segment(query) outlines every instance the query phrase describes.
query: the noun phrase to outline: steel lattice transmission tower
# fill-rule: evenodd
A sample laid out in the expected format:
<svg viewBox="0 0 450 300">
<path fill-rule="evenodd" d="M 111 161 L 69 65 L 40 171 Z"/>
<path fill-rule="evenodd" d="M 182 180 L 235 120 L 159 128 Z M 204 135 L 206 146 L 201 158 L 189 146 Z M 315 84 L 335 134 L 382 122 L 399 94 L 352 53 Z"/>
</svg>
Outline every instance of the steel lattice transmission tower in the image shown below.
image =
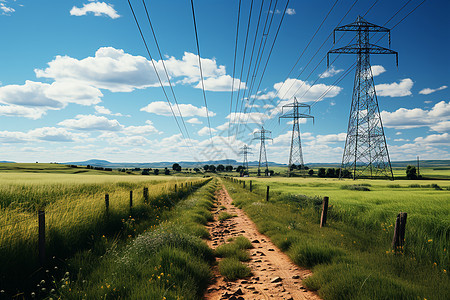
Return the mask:
<svg viewBox="0 0 450 300">
<path fill-rule="evenodd" d="M 279 117 L 279 121 L 282 118 L 293 119 L 293 123 L 291 141 L 290 155 L 289 159 L 288 172 L 289 177 L 293 171 L 293 165 L 297 165 L 299 170 L 304 170 L 304 163 L 302 151 L 300 130 L 299 121 L 302 118 L 311 118 L 314 120 L 313 116 L 306 114 L 300 112 L 300 109 L 304 108 L 308 110 L 308 113 L 310 113 L 310 105 L 299 103 L 295 96 L 293 103 L 287 104 L 282 107 L 282 113 L 283 115 Z M 284 113 L 284 108 L 291 109 L 288 113 Z"/>
<path fill-rule="evenodd" d="M 265 170 L 264 172 L 267 177 L 269 172 L 268 166 L 266 150 L 265 145 L 265 140 L 271 140 L 273 139 L 269 136 L 271 135 L 271 131 L 265 130 L 263 126 L 262 129 L 254 132 L 254 139 L 260 140 L 260 151 L 259 160 L 258 171 L 257 176 L 261 176 L 261 165 L 265 164 Z"/>
<path fill-rule="evenodd" d="M 244 170 L 248 172 L 248 154 L 252 154 L 251 149 L 251 148 L 246 145 L 244 145 L 241 149 L 241 153 L 243 156 L 243 162 L 242 166 Z"/>
<path fill-rule="evenodd" d="M 350 175 L 355 179 L 359 177 L 368 177 L 385 176 L 393 180 L 393 175 L 386 141 L 376 94 L 370 62 L 370 54 L 395 54 L 398 67 L 398 53 L 389 49 L 376 45 L 370 43 L 370 33 L 389 33 L 389 48 L 390 46 L 390 30 L 380 26 L 369 23 L 359 16 L 356 22 L 335 28 L 333 34 L 337 31 L 349 31 L 356 32 L 357 43 L 340 48 L 331 50 L 327 54 L 328 66 L 329 64 L 329 53 L 357 54 L 357 62 L 349 121 L 345 147 L 340 172 L 340 178 L 350 176 Z"/>
</svg>

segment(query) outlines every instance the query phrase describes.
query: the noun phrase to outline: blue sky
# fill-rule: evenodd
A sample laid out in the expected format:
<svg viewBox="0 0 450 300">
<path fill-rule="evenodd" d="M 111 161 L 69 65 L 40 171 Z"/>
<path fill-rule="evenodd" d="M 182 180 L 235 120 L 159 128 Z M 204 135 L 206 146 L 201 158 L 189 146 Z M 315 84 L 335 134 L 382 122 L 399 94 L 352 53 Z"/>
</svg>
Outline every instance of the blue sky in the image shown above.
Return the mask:
<svg viewBox="0 0 450 300">
<path fill-rule="evenodd" d="M 399 66 L 397 70 L 394 55 L 372 55 L 371 60 L 379 103 L 391 160 L 424 159 L 450 159 L 450 63 L 448 55 L 450 44 L 449 2 L 444 0 L 426 1 L 402 21 L 423 0 L 399 1 L 339 0 L 289 1 L 281 27 L 263 78 L 261 74 L 288 0 L 271 1 L 253 1 L 245 60 L 243 56 L 251 0 L 242 0 L 235 75 L 232 79 L 238 6 L 239 0 L 194 0 L 195 9 L 208 111 L 203 98 L 190 0 L 146 1 L 150 16 L 163 57 L 161 61 L 140 0 L 131 0 L 167 95 L 175 110 L 183 135 L 177 126 L 140 36 L 127 1 L 0 0 L 0 26 L 3 30 L 0 56 L 0 159 L 21 162 L 54 162 L 75 161 L 96 158 L 116 162 L 189 161 L 227 158 L 240 160 L 238 148 L 250 143 L 254 153 L 249 160 L 257 160 L 258 143 L 252 140 L 252 132 L 262 125 L 272 132 L 273 142 L 267 142 L 268 160 L 283 163 L 288 163 L 290 135 L 288 120 L 278 122 L 279 108 L 296 97 L 302 102 L 312 105 L 311 113 L 316 121 L 301 122 L 302 142 L 305 162 L 340 162 L 345 142 L 354 76 L 354 69 L 339 81 L 356 59 L 354 55 L 331 56 L 332 66 L 327 70 L 325 55 L 332 47 L 342 47 L 351 42 L 352 34 L 337 33 L 336 46 L 328 36 L 343 18 L 342 25 L 355 21 L 358 15 L 365 15 L 366 21 L 391 28 L 392 49 L 399 52 Z M 259 13 L 262 4 L 261 23 L 272 18 L 254 87 L 250 89 L 252 73 L 247 77 Z M 182 124 L 164 69 L 165 65 L 187 129 Z M 377 34 L 371 41 L 387 48 L 388 38 Z M 261 41 L 261 26 L 257 35 L 251 70 Z M 240 118 L 243 124 L 236 136 L 236 121 Z M 231 87 L 234 81 L 232 112 L 230 116 Z M 240 80 L 239 109 L 235 110 Z M 211 125 L 212 141 L 209 132 L 207 111 Z M 245 110 L 239 114 L 243 96 Z M 328 13 L 327 17 L 315 36 L 311 39 Z M 292 67 L 304 50 L 298 64 Z"/>
</svg>

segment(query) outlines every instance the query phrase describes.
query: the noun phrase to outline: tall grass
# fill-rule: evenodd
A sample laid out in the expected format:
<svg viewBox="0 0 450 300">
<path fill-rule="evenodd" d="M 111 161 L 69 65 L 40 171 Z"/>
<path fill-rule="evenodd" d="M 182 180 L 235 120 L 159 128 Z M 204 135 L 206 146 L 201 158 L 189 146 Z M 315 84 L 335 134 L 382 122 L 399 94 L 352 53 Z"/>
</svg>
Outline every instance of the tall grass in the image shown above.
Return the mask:
<svg viewBox="0 0 450 300">
<path fill-rule="evenodd" d="M 371 181 L 370 191 L 344 190 L 340 188 L 343 183 L 332 180 L 308 180 L 300 179 L 285 180 L 275 179 L 256 180 L 256 193 L 251 193 L 240 185 L 225 181 L 227 187 L 236 205 L 243 208 L 257 225 L 259 231 L 269 236 L 279 248 L 288 253 L 295 263 L 300 265 L 313 268 L 314 275 L 304 282 L 310 289 L 318 290 L 320 295 L 326 299 L 445 299 L 449 293 L 448 260 L 449 231 L 448 196 L 444 191 L 403 188 L 388 188 L 385 182 Z M 405 251 L 401 255 L 390 252 L 395 218 L 399 211 L 408 211 Z M 326 228 L 319 227 L 322 198 L 317 194 L 330 196 L 329 217 Z M 272 193 L 269 202 L 264 201 L 265 185 L 270 185 Z"/>
<path fill-rule="evenodd" d="M 1 284 L 0 288 L 8 291 L 26 289 L 28 283 L 25 279 L 39 267 L 37 246 L 38 240 L 38 234 L 36 208 L 45 208 L 46 220 L 46 252 L 49 262 L 53 256 L 59 259 L 69 257 L 81 249 L 90 248 L 102 236 L 114 236 L 120 233 L 122 237 L 132 237 L 148 224 L 153 223 L 159 219 L 163 211 L 171 207 L 180 199 L 191 192 L 190 188 L 179 188 L 175 193 L 173 182 L 137 181 L 124 180 L 114 182 L 113 176 L 108 176 L 113 182 L 100 183 L 101 179 L 93 176 L 90 183 L 55 183 L 55 184 L 32 182 L 27 185 L 23 183 L 0 185 L 0 195 L 6 190 L 13 194 L 21 194 L 24 200 L 21 206 L 10 205 L 6 208 L 2 209 L 0 217 L 0 280 Z M 144 204 L 142 189 L 145 186 L 149 188 L 149 202 Z M 106 213 L 104 198 L 105 192 L 109 193 L 110 205 Z M 132 210 L 129 206 L 129 191 L 134 190 Z M 195 180 L 193 188 L 203 185 L 204 180 Z M 43 203 L 33 202 L 35 198 L 46 199 Z"/>
<path fill-rule="evenodd" d="M 134 239 L 126 246 L 113 248 L 101 257 L 96 257 L 97 262 L 93 268 L 85 269 L 87 260 L 93 260 L 91 252 L 84 252 L 81 257 L 75 257 L 68 262 L 71 269 L 75 271 L 80 270 L 76 280 L 63 287 L 60 283 L 55 290 L 55 297 L 60 297 L 66 299 L 108 299 L 112 298 L 147 299 L 200 299 L 211 279 L 210 266 L 214 260 L 214 253 L 201 238 L 204 234 L 191 228 L 202 227 L 203 221 L 195 216 L 200 215 L 210 219 L 209 210 L 214 204 L 214 198 L 215 184 L 212 182 L 180 202 L 170 211 L 165 211 L 161 217 L 164 221 L 154 226 Z"/>
</svg>

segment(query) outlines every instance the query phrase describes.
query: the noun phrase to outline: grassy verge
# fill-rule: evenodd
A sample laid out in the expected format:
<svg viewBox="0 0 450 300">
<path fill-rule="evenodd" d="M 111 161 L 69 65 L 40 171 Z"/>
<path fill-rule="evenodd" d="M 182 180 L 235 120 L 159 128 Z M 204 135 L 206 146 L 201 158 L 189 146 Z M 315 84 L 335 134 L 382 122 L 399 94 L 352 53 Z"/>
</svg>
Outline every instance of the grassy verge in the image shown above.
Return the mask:
<svg viewBox="0 0 450 300">
<path fill-rule="evenodd" d="M 207 236 L 208 232 L 203 225 L 213 217 L 209 211 L 214 204 L 215 183 L 211 182 L 177 204 L 172 210 L 161 213 L 160 222 L 126 243 L 122 242 L 109 242 L 103 255 L 99 256 L 90 250 L 80 252 L 66 262 L 73 274 L 56 282 L 52 296 L 67 299 L 116 299 L 120 298 L 133 299 L 200 299 L 211 279 L 210 266 L 214 261 L 214 253 L 201 238 Z"/>
<path fill-rule="evenodd" d="M 436 240 L 423 244 L 423 249 L 420 255 L 416 255 L 418 250 L 414 244 L 414 235 L 419 231 L 435 232 L 435 228 L 414 228 L 416 224 L 407 224 L 407 242 L 403 256 L 391 253 L 392 226 L 373 226 L 377 220 L 370 209 L 364 208 L 364 204 L 351 202 L 346 205 L 347 212 L 355 212 L 355 215 L 338 212 L 333 206 L 329 212 L 328 227 L 319 228 L 321 199 L 283 193 L 272 193 L 269 202 L 264 202 L 264 193 L 251 193 L 237 184 L 225 181 L 226 186 L 236 205 L 244 209 L 257 225 L 260 232 L 269 236 L 280 249 L 287 252 L 293 261 L 299 265 L 312 268 L 314 275 L 304 281 L 308 288 L 315 290 L 325 299 L 446 299 L 449 293 L 449 281 L 447 269 L 442 267 L 448 265 L 448 257 L 446 246 L 441 249 L 441 265 L 429 263 L 435 252 L 429 244 L 436 241 L 439 245 L 448 241 L 448 228 L 443 231 L 443 235 L 436 235 Z M 363 208 L 367 219 L 359 219 L 356 212 Z M 371 193 L 371 191 L 346 191 L 354 193 Z M 408 246 L 412 244 L 414 251 L 409 251 Z"/>
<path fill-rule="evenodd" d="M 232 281 L 241 278 L 245 278 L 250 276 L 251 272 L 250 268 L 241 262 L 250 260 L 250 256 L 247 250 L 253 247 L 250 241 L 246 238 L 242 236 L 239 236 L 227 243 L 220 246 L 216 248 L 215 252 L 217 256 L 222 258 L 219 263 L 218 267 L 221 274 L 228 280 Z"/>
<path fill-rule="evenodd" d="M 102 255 L 109 249 L 116 247 L 123 240 L 131 239 L 151 226 L 160 223 L 164 213 L 178 202 L 204 184 L 204 180 L 198 180 L 193 183 L 192 189 L 189 184 L 175 191 L 173 183 L 137 182 L 93 183 L 72 186 L 68 184 L 61 188 L 62 197 L 57 200 L 48 196 L 49 202 L 45 205 L 46 217 L 46 249 L 47 263 L 44 268 L 39 268 L 37 244 L 38 236 L 37 218 L 33 207 L 29 206 L 25 209 L 9 208 L 3 209 L 0 219 L 4 224 L 0 229 L 0 290 L 4 290 L 6 295 L 14 295 L 21 292 L 45 288 L 44 294 L 50 289 L 49 282 L 56 278 L 60 278 L 67 269 L 67 258 L 77 256 L 79 252 L 88 249 L 94 257 Z M 48 186 L 41 187 L 36 189 L 44 195 L 57 195 L 57 189 L 43 188 Z M 110 206 L 107 212 L 105 208 L 104 191 L 109 191 Z M 143 185 L 149 187 L 148 202 L 144 201 L 142 190 Z M 133 206 L 130 210 L 129 204 L 129 191 L 134 189 Z M 42 279 L 48 282 L 43 285 L 36 286 Z M 80 195 L 77 186 L 84 194 Z"/>
</svg>

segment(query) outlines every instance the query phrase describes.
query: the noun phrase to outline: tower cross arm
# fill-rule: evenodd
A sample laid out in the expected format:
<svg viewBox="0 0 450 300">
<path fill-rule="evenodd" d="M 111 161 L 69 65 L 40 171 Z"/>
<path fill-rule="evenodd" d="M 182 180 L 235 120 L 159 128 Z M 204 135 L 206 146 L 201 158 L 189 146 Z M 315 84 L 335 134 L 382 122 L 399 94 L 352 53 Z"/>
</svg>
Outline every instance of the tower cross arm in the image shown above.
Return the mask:
<svg viewBox="0 0 450 300">
<path fill-rule="evenodd" d="M 327 54 L 327 67 L 329 67 L 329 54 L 363 54 L 361 53 L 368 54 L 395 54 L 396 56 L 396 63 L 398 67 L 398 52 L 389 49 L 384 47 L 372 44 L 367 44 L 362 47 L 356 44 L 352 44 L 352 45 L 330 50 Z"/>
<path fill-rule="evenodd" d="M 334 32 L 339 31 L 360 31 L 379 32 L 390 32 L 390 29 L 387 28 L 382 26 L 376 25 L 372 23 L 368 22 L 361 17 L 357 17 L 359 18 L 354 22 L 353 23 L 337 27 L 334 30 Z"/>
</svg>

